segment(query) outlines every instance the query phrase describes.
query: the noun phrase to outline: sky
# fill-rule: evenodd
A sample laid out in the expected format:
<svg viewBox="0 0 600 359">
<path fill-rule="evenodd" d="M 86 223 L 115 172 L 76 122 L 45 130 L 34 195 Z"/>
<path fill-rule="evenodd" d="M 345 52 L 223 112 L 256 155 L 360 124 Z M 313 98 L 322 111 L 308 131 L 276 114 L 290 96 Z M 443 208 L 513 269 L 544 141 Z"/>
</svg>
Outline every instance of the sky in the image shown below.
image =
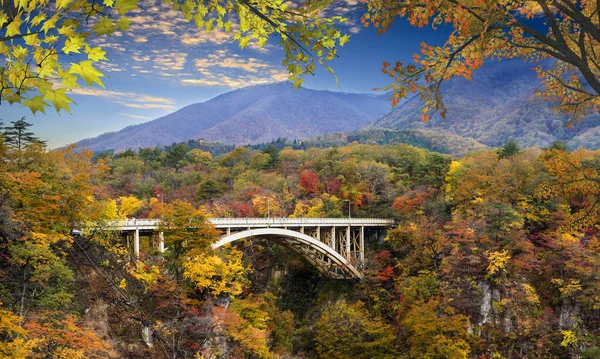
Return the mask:
<svg viewBox="0 0 600 359">
<path fill-rule="evenodd" d="M 104 36 L 93 40 L 94 45 L 102 45 L 108 59 L 98 66 L 107 76 L 103 79 L 106 89 L 77 88 L 71 96 L 75 103 L 71 105 L 71 114 L 61 111 L 60 116 L 51 108 L 34 116 L 29 109 L 6 103 L 0 104 L 0 120 L 6 124 L 24 117 L 33 124 L 32 130 L 53 149 L 107 132 L 117 131 L 128 126 L 152 120 L 173 112 L 189 104 L 206 101 L 220 94 L 239 88 L 256 84 L 285 81 L 288 76 L 282 63 L 283 51 L 278 45 L 280 39 L 272 38 L 263 49 L 252 45 L 242 50 L 227 34 L 219 32 L 203 32 L 188 22 L 177 12 L 169 8 L 159 0 L 142 0 L 141 10 L 130 16 L 131 29 L 122 34 L 117 33 L 110 37 Z M 370 93 L 374 88 L 388 85 L 391 80 L 380 72 L 383 60 L 409 62 L 413 54 L 419 51 L 420 43 L 441 44 L 448 33 L 443 30 L 415 29 L 402 20 L 396 21 L 387 33 L 379 36 L 374 28 L 365 28 L 359 23 L 363 10 L 358 0 L 337 0 L 333 7 L 334 13 L 344 15 L 350 19 L 341 29 L 351 35 L 350 41 L 338 51 L 338 58 L 330 62 L 339 80 L 339 87 L 332 75 L 319 68 L 314 75 L 305 76 L 304 87 L 347 92 Z"/>
</svg>

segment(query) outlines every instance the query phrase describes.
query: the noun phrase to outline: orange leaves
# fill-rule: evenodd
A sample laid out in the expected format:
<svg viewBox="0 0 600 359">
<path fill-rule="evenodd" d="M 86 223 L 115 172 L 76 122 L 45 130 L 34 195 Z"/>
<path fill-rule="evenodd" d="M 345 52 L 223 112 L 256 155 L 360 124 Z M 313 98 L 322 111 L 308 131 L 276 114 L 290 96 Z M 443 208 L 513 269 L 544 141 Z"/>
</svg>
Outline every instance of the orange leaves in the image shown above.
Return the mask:
<svg viewBox="0 0 600 359">
<path fill-rule="evenodd" d="M 598 164 L 599 153 L 580 149 L 572 153 L 556 149 L 550 149 L 542 154 L 542 158 L 544 166 L 552 178 L 546 181 L 540 186 L 539 195 L 543 197 L 555 196 L 561 199 L 564 205 L 571 209 L 567 211 L 568 225 L 562 228 L 563 231 L 594 228 L 600 218 L 600 210 L 597 203 L 600 196 L 600 174 Z"/>
<path fill-rule="evenodd" d="M 29 337 L 40 339 L 30 357 L 31 358 L 63 357 L 67 358 L 115 358 L 117 357 L 108 343 L 98 336 L 94 330 L 78 324 L 76 318 L 71 315 L 55 315 L 48 313 L 34 316 L 25 324 L 25 328 L 29 333 Z"/>
<path fill-rule="evenodd" d="M 418 92 L 425 105 L 422 113 L 441 112 L 442 118 L 445 114 L 440 90 L 442 82 L 458 76 L 471 80 L 472 72 L 480 68 L 486 60 L 499 60 L 520 57 L 527 61 L 538 62 L 547 58 L 557 58 L 551 69 L 538 70 L 546 87 L 538 96 L 556 104 L 556 111 L 571 117 L 568 126 L 600 108 L 600 69 L 596 64 L 600 62 L 600 45 L 596 38 L 592 39 L 590 28 L 597 29 L 597 24 L 591 24 L 586 18 L 597 12 L 597 2 L 584 2 L 574 15 L 565 14 L 557 7 L 550 6 L 545 13 L 539 3 L 532 1 L 497 1 L 475 0 L 464 2 L 441 0 L 394 1 L 390 0 L 365 0 L 368 10 L 362 19 L 364 26 L 374 25 L 382 34 L 397 17 L 404 18 L 414 27 L 422 27 L 431 24 L 434 29 L 441 24 L 449 24 L 453 31 L 442 46 L 422 45 L 420 54 L 413 57 L 414 65 L 400 66 L 392 70 L 386 62 L 381 70 L 390 77 L 394 83 L 381 89 L 388 91 L 393 89 L 392 103 L 395 105 L 410 92 Z M 533 30 L 526 21 L 536 16 L 545 16 L 548 23 L 557 22 L 556 30 Z M 430 116 L 423 116 L 422 120 L 427 121 Z"/>
</svg>

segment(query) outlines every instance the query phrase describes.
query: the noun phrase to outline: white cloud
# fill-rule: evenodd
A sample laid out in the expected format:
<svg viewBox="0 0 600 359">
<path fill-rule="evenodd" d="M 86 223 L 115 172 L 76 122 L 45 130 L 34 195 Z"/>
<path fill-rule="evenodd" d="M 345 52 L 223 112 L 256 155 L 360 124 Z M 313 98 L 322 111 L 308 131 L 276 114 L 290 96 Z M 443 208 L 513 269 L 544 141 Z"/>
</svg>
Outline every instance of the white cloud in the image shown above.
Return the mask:
<svg viewBox="0 0 600 359">
<path fill-rule="evenodd" d="M 118 113 L 118 115 L 121 115 L 136 119 L 153 119 L 150 117 L 137 115 L 125 113 Z"/>
<path fill-rule="evenodd" d="M 130 92 L 124 92 L 105 90 L 99 90 L 87 88 L 77 88 L 72 91 L 73 95 L 93 96 L 105 98 L 128 107 L 137 108 L 151 108 L 170 109 L 174 108 L 174 100 L 168 98 Z"/>
<path fill-rule="evenodd" d="M 252 57 L 245 58 L 236 54 L 232 54 L 223 48 L 210 54 L 204 58 L 199 58 L 194 60 L 195 68 L 202 77 L 185 78 L 180 81 L 182 84 L 200 86 L 226 86 L 232 88 L 237 88 L 255 84 L 283 81 L 288 78 L 288 74 L 279 66 L 268 63 Z"/>
</svg>

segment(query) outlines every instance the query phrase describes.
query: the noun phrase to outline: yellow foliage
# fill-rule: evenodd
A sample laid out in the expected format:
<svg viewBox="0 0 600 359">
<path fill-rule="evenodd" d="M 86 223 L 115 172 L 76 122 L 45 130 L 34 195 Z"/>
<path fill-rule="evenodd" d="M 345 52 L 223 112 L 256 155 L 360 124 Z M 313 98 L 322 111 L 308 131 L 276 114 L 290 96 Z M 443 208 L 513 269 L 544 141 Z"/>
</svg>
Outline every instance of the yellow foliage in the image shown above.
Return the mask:
<svg viewBox="0 0 600 359">
<path fill-rule="evenodd" d="M 83 349 L 73 349 L 65 347 L 63 347 L 55 350 L 53 357 L 55 359 L 82 359 L 86 358 L 85 353 Z"/>
<path fill-rule="evenodd" d="M 572 242 L 574 243 L 579 242 L 579 238 L 577 236 L 570 233 L 560 233 L 560 239 L 563 241 L 568 242 Z"/>
<path fill-rule="evenodd" d="M 570 279 L 566 284 L 564 280 L 555 278 L 551 280 L 551 283 L 559 287 L 559 291 L 563 297 L 571 297 L 576 293 L 582 290 L 583 288 L 578 279 Z"/>
<path fill-rule="evenodd" d="M 184 263 L 184 277 L 192 281 L 199 290 L 208 290 L 215 296 L 225 293 L 229 293 L 233 295 L 237 295 L 241 293 L 246 282 L 245 274 L 249 271 L 243 264 L 241 251 L 234 249 L 230 249 L 228 253 L 223 257 L 216 255 L 205 255 L 196 257 L 189 260 Z"/>
<path fill-rule="evenodd" d="M 458 161 L 452 161 L 449 167 L 448 174 L 447 172 L 446 179 L 446 187 L 447 199 L 451 200 L 451 193 L 453 190 L 454 176 L 461 166 L 461 163 Z"/>
<path fill-rule="evenodd" d="M 98 214 L 99 218 L 109 221 L 117 220 L 119 217 L 117 209 L 117 202 L 113 199 L 107 199 L 99 203 L 99 209 Z"/>
<path fill-rule="evenodd" d="M 127 285 L 127 283 L 125 279 L 123 278 L 120 282 L 118 287 L 123 290 L 126 289 Z"/>
<path fill-rule="evenodd" d="M 535 288 L 528 284 L 524 283 L 522 286 L 524 290 L 525 294 L 525 299 L 528 303 L 535 304 L 539 304 L 539 297 L 536 292 Z"/>
<path fill-rule="evenodd" d="M 37 342 L 36 340 L 29 340 L 24 338 L 27 337 L 28 333 L 20 324 L 22 318 L 13 314 L 12 312 L 0 308 L 0 332 L 3 336 L 3 340 L 0 343 L 0 359 L 25 359 L 29 357 Z"/>
<path fill-rule="evenodd" d="M 507 250 L 501 250 L 503 251 L 485 252 L 489 262 L 487 270 L 489 275 L 493 275 L 505 269 L 506 266 L 511 257 Z"/>
<path fill-rule="evenodd" d="M 160 270 L 155 265 L 149 266 L 140 261 L 136 261 L 134 267 L 130 267 L 129 272 L 130 274 L 141 282 L 145 285 L 153 284 L 156 283 L 160 275 Z M 120 282 L 122 283 L 126 280 L 124 279 Z"/>
<path fill-rule="evenodd" d="M 562 330 L 561 332 L 563 336 L 563 338 L 560 344 L 561 346 L 566 347 L 573 346 L 573 347 L 577 346 L 578 342 L 578 339 L 576 335 L 573 331 L 569 330 Z"/>
<path fill-rule="evenodd" d="M 123 219 L 132 215 L 136 213 L 143 205 L 142 201 L 138 199 L 134 196 L 120 196 L 119 199 L 118 217 Z"/>
</svg>

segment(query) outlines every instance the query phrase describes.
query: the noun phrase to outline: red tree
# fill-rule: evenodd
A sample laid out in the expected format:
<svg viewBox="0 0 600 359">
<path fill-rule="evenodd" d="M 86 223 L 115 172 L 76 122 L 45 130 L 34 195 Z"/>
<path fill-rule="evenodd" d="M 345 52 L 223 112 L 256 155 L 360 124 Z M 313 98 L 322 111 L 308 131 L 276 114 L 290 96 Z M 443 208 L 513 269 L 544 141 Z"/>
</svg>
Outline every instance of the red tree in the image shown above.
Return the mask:
<svg viewBox="0 0 600 359">
<path fill-rule="evenodd" d="M 316 174 L 310 170 L 306 169 L 300 173 L 299 184 L 299 189 L 304 192 L 315 195 L 319 193 L 319 187 L 320 183 L 317 174 Z"/>
</svg>

